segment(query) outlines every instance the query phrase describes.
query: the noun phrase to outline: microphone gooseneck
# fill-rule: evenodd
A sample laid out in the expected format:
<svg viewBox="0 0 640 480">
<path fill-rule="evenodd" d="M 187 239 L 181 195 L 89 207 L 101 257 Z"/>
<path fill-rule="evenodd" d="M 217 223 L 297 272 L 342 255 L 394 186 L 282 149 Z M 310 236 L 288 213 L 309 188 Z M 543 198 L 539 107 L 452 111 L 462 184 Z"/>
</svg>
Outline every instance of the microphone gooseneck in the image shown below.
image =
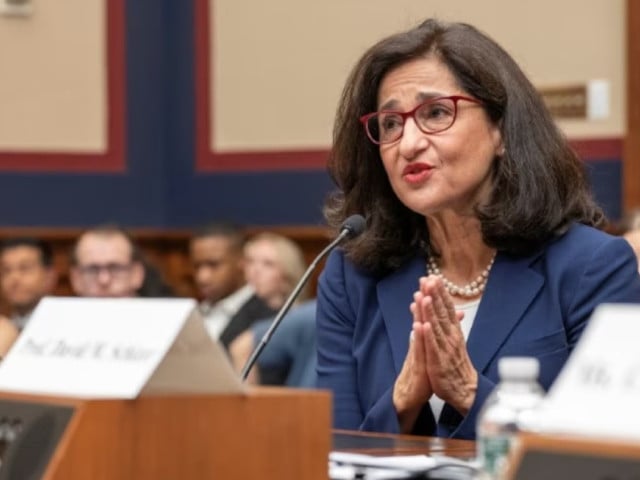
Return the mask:
<svg viewBox="0 0 640 480">
<path fill-rule="evenodd" d="M 302 289 L 321 260 L 332 250 L 344 240 L 347 238 L 351 239 L 360 235 L 366 227 L 366 221 L 363 216 L 356 214 L 347 218 L 341 226 L 338 236 L 317 255 L 302 276 L 274 319 L 269 328 L 253 351 L 243 368 L 241 374 L 241 380 L 246 380 L 251 369 L 254 365 L 275 331 L 290 308 L 293 303 L 299 295 Z"/>
</svg>

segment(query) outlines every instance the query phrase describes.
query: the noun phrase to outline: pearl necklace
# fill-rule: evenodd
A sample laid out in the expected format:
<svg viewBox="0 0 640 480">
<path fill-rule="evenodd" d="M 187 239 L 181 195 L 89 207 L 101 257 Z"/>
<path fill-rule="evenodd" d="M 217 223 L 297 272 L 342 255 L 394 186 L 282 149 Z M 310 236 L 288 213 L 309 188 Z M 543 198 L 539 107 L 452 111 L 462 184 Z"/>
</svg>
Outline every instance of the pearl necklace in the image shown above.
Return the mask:
<svg viewBox="0 0 640 480">
<path fill-rule="evenodd" d="M 495 259 L 495 253 L 491 260 L 487 266 L 476 279 L 465 285 L 459 286 L 450 281 L 443 275 L 438 266 L 434 257 L 430 256 L 427 262 L 427 273 L 430 275 L 435 275 L 441 278 L 445 287 L 450 295 L 471 298 L 478 296 L 484 291 L 490 271 Z"/>
</svg>

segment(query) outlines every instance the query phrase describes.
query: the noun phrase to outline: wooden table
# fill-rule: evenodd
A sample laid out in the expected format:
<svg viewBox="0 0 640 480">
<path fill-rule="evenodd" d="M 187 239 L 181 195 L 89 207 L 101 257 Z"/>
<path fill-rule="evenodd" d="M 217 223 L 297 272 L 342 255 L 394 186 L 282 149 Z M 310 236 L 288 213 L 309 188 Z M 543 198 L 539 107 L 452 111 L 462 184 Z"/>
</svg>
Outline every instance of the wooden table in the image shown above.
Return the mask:
<svg viewBox="0 0 640 480">
<path fill-rule="evenodd" d="M 375 433 L 341 430 L 332 430 L 332 451 L 343 453 L 390 457 L 395 456 L 405 456 L 426 455 L 433 458 L 441 456 L 452 457 L 466 461 L 474 458 L 476 454 L 474 441 L 446 439 L 434 437 L 426 437 Z M 374 471 L 369 471 L 361 467 L 349 467 L 351 460 L 346 458 L 346 470 L 338 466 L 336 471 L 330 469 L 330 478 L 362 478 L 369 478 L 369 474 L 374 475 Z M 472 478 L 473 472 L 459 469 L 461 467 L 446 467 L 455 469 L 446 471 L 439 467 L 435 467 L 439 472 L 431 471 L 429 475 L 437 475 L 432 478 Z M 406 478 L 406 472 L 397 470 L 398 478 Z M 388 470 L 387 474 L 393 474 L 393 470 Z M 447 464 L 452 463 L 447 459 Z"/>
<path fill-rule="evenodd" d="M 466 440 L 446 439 L 435 437 L 426 437 L 376 433 L 342 430 L 332 430 L 332 449 L 338 451 L 386 456 L 399 455 L 414 455 L 418 454 L 433 455 L 444 455 L 467 460 L 475 457 L 476 451 L 475 442 Z"/>
</svg>

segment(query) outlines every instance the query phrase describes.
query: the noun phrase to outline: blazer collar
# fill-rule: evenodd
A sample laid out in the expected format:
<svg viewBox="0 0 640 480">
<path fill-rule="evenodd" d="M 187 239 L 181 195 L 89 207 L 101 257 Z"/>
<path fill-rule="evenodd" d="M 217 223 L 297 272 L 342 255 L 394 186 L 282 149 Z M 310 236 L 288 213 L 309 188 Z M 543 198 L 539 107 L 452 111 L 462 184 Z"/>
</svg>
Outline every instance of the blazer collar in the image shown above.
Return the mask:
<svg viewBox="0 0 640 480">
<path fill-rule="evenodd" d="M 426 275 L 426 258 L 422 256 L 417 256 L 400 268 L 383 278 L 377 285 L 377 296 L 387 332 L 390 342 L 395 369 L 398 374 L 401 369 L 408 350 L 408 343 L 413 321 L 409 308 L 412 301 L 414 292 L 418 289 L 419 278 Z"/>
<path fill-rule="evenodd" d="M 530 268 L 531 263 L 542 253 L 539 251 L 532 255 L 525 257 L 513 257 L 498 253 L 493 266 L 467 342 L 467 349 L 476 369 L 480 372 L 484 370 L 521 318 L 544 283 L 543 277 Z M 400 372 L 408 350 L 409 335 L 412 327 L 412 317 L 408 307 L 413 300 L 413 293 L 417 290 L 419 277 L 426 275 L 426 259 L 422 256 L 417 256 L 402 267 L 379 281 L 377 285 L 377 295 L 390 343 L 396 372 Z"/>
<path fill-rule="evenodd" d="M 541 255 L 541 250 L 532 255 L 525 257 L 513 257 L 503 254 L 498 254 L 490 273 L 489 278 L 467 341 L 467 349 L 477 371 L 482 373 L 519 322 L 544 283 L 543 276 L 530 267 L 534 260 Z"/>
</svg>

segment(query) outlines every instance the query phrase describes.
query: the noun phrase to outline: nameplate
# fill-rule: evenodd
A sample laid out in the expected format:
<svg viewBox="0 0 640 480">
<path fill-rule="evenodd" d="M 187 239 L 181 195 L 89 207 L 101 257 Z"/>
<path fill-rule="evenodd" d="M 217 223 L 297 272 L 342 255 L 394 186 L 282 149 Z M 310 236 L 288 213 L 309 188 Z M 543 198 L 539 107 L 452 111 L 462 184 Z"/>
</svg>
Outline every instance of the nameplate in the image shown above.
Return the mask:
<svg viewBox="0 0 640 480">
<path fill-rule="evenodd" d="M 539 420 L 539 427 L 541 431 L 640 441 L 640 417 L 637 413 L 640 402 L 640 305 L 607 304 L 599 306 L 594 312 L 577 346 L 547 395 Z"/>
<path fill-rule="evenodd" d="M 195 308 L 196 302 L 190 299 L 110 299 L 47 297 L 40 302 L 28 324 L 0 366 L 0 390 L 70 397 L 132 399 L 143 393 L 206 393 L 237 392 L 243 390 L 240 380 L 233 370 L 221 346 L 211 340 Z"/>
</svg>

